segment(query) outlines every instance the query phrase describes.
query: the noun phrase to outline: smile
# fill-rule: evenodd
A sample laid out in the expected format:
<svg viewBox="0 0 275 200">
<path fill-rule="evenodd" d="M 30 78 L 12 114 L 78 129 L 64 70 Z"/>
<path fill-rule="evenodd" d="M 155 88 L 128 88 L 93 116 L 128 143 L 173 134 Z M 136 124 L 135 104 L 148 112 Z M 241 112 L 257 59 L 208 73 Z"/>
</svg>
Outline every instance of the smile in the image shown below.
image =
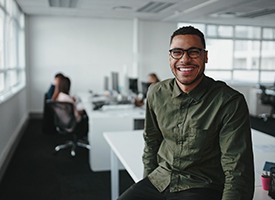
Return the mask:
<svg viewBox="0 0 275 200">
<path fill-rule="evenodd" d="M 177 69 L 180 71 L 185 72 L 189 72 L 193 70 L 195 68 L 190 68 L 178 67 Z"/>
</svg>

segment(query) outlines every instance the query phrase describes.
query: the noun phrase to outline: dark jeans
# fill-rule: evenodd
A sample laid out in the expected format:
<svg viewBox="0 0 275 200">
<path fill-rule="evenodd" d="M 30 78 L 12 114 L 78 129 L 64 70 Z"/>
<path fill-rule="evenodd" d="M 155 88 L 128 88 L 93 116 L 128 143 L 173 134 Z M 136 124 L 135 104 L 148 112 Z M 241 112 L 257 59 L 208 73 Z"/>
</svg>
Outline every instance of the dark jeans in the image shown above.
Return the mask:
<svg viewBox="0 0 275 200">
<path fill-rule="evenodd" d="M 178 192 L 169 192 L 169 190 L 168 189 L 163 192 L 159 192 L 151 183 L 147 177 L 139 182 L 133 185 L 121 195 L 118 199 L 119 200 L 221 200 L 222 198 L 222 192 L 216 190 L 204 188 L 200 188 L 190 189 Z"/>
</svg>

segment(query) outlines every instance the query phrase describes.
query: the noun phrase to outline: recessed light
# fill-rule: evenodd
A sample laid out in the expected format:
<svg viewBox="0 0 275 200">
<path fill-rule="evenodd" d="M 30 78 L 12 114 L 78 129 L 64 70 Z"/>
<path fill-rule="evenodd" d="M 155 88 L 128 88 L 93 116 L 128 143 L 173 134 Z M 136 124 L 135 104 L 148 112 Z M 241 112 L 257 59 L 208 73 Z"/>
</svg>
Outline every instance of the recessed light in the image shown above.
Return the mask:
<svg viewBox="0 0 275 200">
<path fill-rule="evenodd" d="M 114 9 L 113 10 L 119 11 L 132 10 L 132 7 L 128 6 L 116 6 L 112 8 Z"/>
</svg>

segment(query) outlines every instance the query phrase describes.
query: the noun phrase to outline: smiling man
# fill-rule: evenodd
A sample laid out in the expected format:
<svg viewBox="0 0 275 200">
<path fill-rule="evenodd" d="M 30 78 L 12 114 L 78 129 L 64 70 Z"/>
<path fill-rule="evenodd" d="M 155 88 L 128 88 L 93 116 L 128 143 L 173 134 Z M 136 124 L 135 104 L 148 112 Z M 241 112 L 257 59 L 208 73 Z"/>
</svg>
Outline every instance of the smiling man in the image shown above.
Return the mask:
<svg viewBox="0 0 275 200">
<path fill-rule="evenodd" d="M 122 194 L 119 200 L 252 200 L 254 191 L 254 169 L 250 126 L 248 109 L 243 95 L 231 88 L 223 82 L 214 80 L 204 74 L 205 68 L 208 58 L 204 36 L 198 29 L 188 26 L 176 30 L 171 37 L 169 55 L 170 68 L 175 78 L 165 80 L 150 86 L 147 96 L 144 136 L 145 144 L 143 157 L 144 169 L 144 179 L 135 184 Z"/>
</svg>

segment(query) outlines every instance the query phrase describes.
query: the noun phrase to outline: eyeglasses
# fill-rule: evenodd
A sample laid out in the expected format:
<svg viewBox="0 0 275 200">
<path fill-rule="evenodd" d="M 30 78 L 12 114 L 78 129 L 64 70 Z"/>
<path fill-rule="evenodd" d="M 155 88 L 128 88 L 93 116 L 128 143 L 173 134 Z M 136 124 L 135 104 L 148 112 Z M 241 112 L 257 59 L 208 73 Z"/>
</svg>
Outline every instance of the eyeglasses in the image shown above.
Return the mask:
<svg viewBox="0 0 275 200">
<path fill-rule="evenodd" d="M 205 50 L 200 48 L 196 48 L 192 47 L 194 48 L 190 48 L 186 50 L 180 48 L 176 48 L 172 49 L 169 50 L 171 57 L 177 60 L 181 59 L 183 56 L 186 51 L 187 53 L 187 54 L 190 58 L 194 59 L 199 57 L 200 56 L 202 51 L 206 51 Z"/>
</svg>

